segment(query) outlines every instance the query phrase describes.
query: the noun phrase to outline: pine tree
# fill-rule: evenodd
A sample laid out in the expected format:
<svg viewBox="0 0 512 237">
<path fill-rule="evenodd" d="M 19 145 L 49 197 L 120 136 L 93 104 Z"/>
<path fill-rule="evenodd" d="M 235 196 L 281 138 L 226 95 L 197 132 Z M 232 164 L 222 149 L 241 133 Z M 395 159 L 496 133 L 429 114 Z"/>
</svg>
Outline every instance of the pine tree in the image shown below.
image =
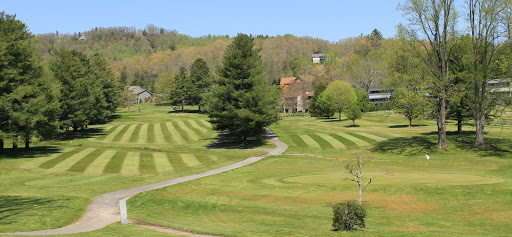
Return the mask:
<svg viewBox="0 0 512 237">
<path fill-rule="evenodd" d="M 192 91 L 192 85 L 190 82 L 189 77 L 187 73 L 187 69 L 185 67 L 181 67 L 179 73 L 175 76 L 173 81 L 172 84 L 170 92 L 170 103 L 173 105 L 181 105 L 182 109 L 182 112 L 184 112 L 184 106 L 186 101 L 189 100 L 191 91 Z"/>
<path fill-rule="evenodd" d="M 190 99 L 192 104 L 199 106 L 199 111 L 201 110 L 202 104 L 202 99 L 201 95 L 207 92 L 208 87 L 209 87 L 211 82 L 210 75 L 210 70 L 205 60 L 201 58 L 197 58 L 190 67 L 190 82 L 192 86 L 192 89 L 190 93 Z"/>
<path fill-rule="evenodd" d="M 13 148 L 17 148 L 18 137 L 24 139 L 27 150 L 32 137 L 43 131 L 37 127 L 49 128 L 55 120 L 53 116 L 56 107 L 50 95 L 51 90 L 48 89 L 49 84 L 43 78 L 43 73 L 39 56 L 36 52 L 34 37 L 28 30 L 24 23 L 16 19 L 16 16 L 10 15 L 0 12 L 0 153 L 3 149 L 3 138 L 9 136 L 13 137 Z"/>
<path fill-rule="evenodd" d="M 228 46 L 224 55 L 222 67 L 219 68 L 218 72 L 219 77 L 209 93 L 204 95 L 205 105 L 204 109 L 208 115 L 215 130 L 222 131 L 228 128 L 230 133 L 240 137 L 244 145 L 247 144 L 248 137 L 261 134 L 264 128 L 277 120 L 278 110 L 278 101 L 277 90 L 270 85 L 264 74 L 260 57 L 258 54 L 259 50 L 254 49 L 254 39 L 244 34 L 238 34 L 232 43 Z"/>
</svg>

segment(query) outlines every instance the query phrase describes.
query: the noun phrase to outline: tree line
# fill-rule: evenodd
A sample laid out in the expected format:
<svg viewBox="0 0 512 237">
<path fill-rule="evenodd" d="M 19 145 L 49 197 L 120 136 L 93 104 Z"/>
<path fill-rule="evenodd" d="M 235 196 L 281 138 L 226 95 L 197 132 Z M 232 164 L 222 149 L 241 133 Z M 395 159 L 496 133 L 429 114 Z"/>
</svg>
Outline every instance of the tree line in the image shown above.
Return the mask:
<svg viewBox="0 0 512 237">
<path fill-rule="evenodd" d="M 53 138 L 59 129 L 68 131 L 72 128 L 77 131 L 86 127 L 90 124 L 106 122 L 119 105 L 119 93 L 122 87 L 117 83 L 106 59 L 98 55 L 88 56 L 82 52 L 75 50 L 59 50 L 52 53 L 50 62 L 45 62 L 37 50 L 35 37 L 28 30 L 24 23 L 16 19 L 16 15 L 11 15 L 0 12 L 0 19 L 0 151 L 4 150 L 4 140 L 10 139 L 13 143 L 13 148 L 17 150 L 19 141 L 23 141 L 28 149 L 33 138 Z"/>
</svg>

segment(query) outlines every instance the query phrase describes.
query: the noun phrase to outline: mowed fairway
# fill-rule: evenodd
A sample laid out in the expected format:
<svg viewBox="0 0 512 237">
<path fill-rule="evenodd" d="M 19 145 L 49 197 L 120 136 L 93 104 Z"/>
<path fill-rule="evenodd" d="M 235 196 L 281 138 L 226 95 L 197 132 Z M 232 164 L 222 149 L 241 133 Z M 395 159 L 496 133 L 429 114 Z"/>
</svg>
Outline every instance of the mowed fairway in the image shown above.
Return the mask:
<svg viewBox="0 0 512 237">
<path fill-rule="evenodd" d="M 358 127 L 351 127 L 352 121 L 337 121 L 313 118 L 303 119 L 295 118 L 285 119 L 270 127 L 275 134 L 289 145 L 288 154 L 298 154 L 322 155 L 326 158 L 303 156 L 277 156 L 267 158 L 253 165 L 210 177 L 136 195 L 127 202 L 132 218 L 143 222 L 223 236 L 485 236 L 509 236 L 512 228 L 512 174 L 512 127 L 507 127 L 503 130 L 490 126 L 486 139 L 495 148 L 481 151 L 471 147 L 475 133 L 455 134 L 456 126 L 452 121 L 448 125 L 448 147 L 441 151 L 435 147 L 436 137 L 435 121 L 416 121 L 419 126 L 409 127 L 401 116 L 384 112 L 364 114 L 363 119 L 357 121 Z M 358 199 L 357 183 L 342 179 L 348 177 L 343 167 L 348 152 L 357 149 L 370 150 L 377 159 L 365 165 L 363 174 L 372 176 L 388 170 L 394 175 L 375 177 L 367 187 L 363 196 L 363 203 L 368 210 L 367 227 L 364 231 L 342 232 L 332 231 L 332 203 Z M 428 162 L 424 157 L 427 153 L 432 157 Z M 463 127 L 466 131 L 472 127 Z"/>
<path fill-rule="evenodd" d="M 265 153 L 263 151 L 210 149 L 206 146 L 216 139 L 217 133 L 212 130 L 205 115 L 197 113 L 177 113 L 169 112 L 171 106 L 151 105 L 143 104 L 140 112 L 133 110 L 129 113 L 125 110 L 118 111 L 116 120 L 104 125 L 93 125 L 83 132 L 71 132 L 71 136 L 79 138 L 60 141 L 35 142 L 29 151 L 21 149 L 16 152 L 8 148 L 7 153 L 0 156 L 0 233 L 22 231 L 50 229 L 68 225 L 80 218 L 93 197 L 106 193 L 193 174 L 229 165 L 247 158 Z"/>
</svg>

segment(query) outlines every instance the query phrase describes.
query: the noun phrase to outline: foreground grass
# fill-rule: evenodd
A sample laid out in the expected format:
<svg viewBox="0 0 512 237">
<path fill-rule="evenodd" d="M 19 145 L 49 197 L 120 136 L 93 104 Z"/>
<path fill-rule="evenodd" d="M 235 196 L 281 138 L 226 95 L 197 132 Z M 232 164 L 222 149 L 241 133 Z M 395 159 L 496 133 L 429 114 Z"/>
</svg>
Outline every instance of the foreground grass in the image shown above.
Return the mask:
<svg viewBox="0 0 512 237">
<path fill-rule="evenodd" d="M 470 132 L 460 135 L 449 132 L 448 147 L 443 150 L 435 148 L 436 138 L 435 121 L 423 121 L 421 126 L 407 127 L 405 119 L 393 114 L 374 113 L 366 115 L 365 119 L 358 121 L 359 127 L 350 127 L 351 121 L 336 121 L 317 119 L 285 119 L 271 129 L 290 146 L 288 154 L 305 153 L 337 158 L 346 158 L 346 151 L 354 149 L 370 149 L 378 159 L 367 166 L 365 173 L 372 174 L 388 168 L 394 176 L 377 177 L 368 187 L 362 200 L 368 211 L 367 226 L 366 230 L 345 233 L 331 231 L 332 203 L 358 199 L 357 184 L 343 180 L 345 170 L 337 164 L 337 160 L 300 156 L 285 156 L 271 157 L 250 166 L 214 176 L 137 195 L 128 201 L 130 217 L 145 222 L 225 236 L 320 236 L 343 235 L 396 236 L 508 236 L 512 227 L 512 194 L 512 176 L 510 172 L 512 168 L 512 130 L 509 126 L 504 130 L 490 128 L 486 138 L 494 149 L 478 150 L 471 147 L 475 134 Z M 425 173 L 426 152 L 432 157 Z M 452 122 L 448 129 L 457 129 Z M 335 134 L 347 140 L 339 139 Z"/>
<path fill-rule="evenodd" d="M 61 140 L 53 141 L 36 142 L 28 152 L 22 148 L 13 152 L 8 146 L 7 153 L 0 155 L 0 233 L 5 232 L 30 231 L 62 227 L 72 223 L 80 218 L 93 197 L 109 192 L 143 185 L 192 174 L 228 165 L 265 152 L 242 150 L 220 150 L 208 149 L 207 145 L 216 139 L 217 134 L 208 127 L 205 115 L 194 113 L 169 113 L 170 106 L 142 105 L 141 112 L 122 110 L 115 114 L 116 118 L 113 122 L 103 125 L 92 126 L 84 132 L 72 133 Z M 171 129 L 168 125 L 174 123 L 181 129 Z"/>
</svg>

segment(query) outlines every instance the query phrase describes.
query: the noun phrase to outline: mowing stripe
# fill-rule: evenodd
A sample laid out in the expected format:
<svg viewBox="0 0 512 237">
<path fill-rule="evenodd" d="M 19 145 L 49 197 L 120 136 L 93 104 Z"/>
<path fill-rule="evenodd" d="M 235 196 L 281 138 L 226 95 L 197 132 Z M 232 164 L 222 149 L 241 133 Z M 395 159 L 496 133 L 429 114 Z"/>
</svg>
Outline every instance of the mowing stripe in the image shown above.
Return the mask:
<svg viewBox="0 0 512 237">
<path fill-rule="evenodd" d="M 308 145 L 298 136 L 300 135 L 289 135 L 289 136 L 295 144 L 299 147 L 305 147 Z"/>
<path fill-rule="evenodd" d="M 302 140 L 307 144 L 307 146 L 311 147 L 320 148 L 320 145 L 308 135 L 299 135 Z"/>
<path fill-rule="evenodd" d="M 207 155 L 195 155 L 197 160 L 203 165 L 206 166 L 211 166 L 217 163 L 215 162 Z"/>
<path fill-rule="evenodd" d="M 154 123 L 150 123 L 152 124 L 148 124 L 147 141 L 147 143 L 155 143 L 156 139 L 155 138 L 155 134 Z"/>
<path fill-rule="evenodd" d="M 115 137 L 126 125 L 121 125 L 119 126 L 111 133 L 104 139 L 104 142 L 112 142 L 112 141 Z"/>
<path fill-rule="evenodd" d="M 362 146 L 366 146 L 370 144 L 368 143 L 367 142 L 356 137 L 350 135 L 346 133 L 339 133 L 337 134 L 353 142 L 358 146 L 360 147 Z"/>
<path fill-rule="evenodd" d="M 200 132 L 200 134 L 204 134 L 208 132 L 208 129 L 200 125 L 200 121 L 196 120 L 189 120 L 190 124 L 199 130 Z"/>
<path fill-rule="evenodd" d="M 108 126 L 103 129 L 103 134 L 93 139 L 94 140 L 104 140 L 108 134 L 112 132 L 114 127 L 115 126 Z"/>
<path fill-rule="evenodd" d="M 162 128 L 160 123 L 155 123 L 154 126 L 154 131 L 156 143 L 161 144 L 165 144 L 166 142 L 167 144 L 166 139 L 163 133 Z"/>
<path fill-rule="evenodd" d="M 319 144 L 322 149 L 332 149 L 334 148 L 331 144 L 321 137 L 316 134 L 310 134 L 309 136 Z"/>
<path fill-rule="evenodd" d="M 181 157 L 183 161 L 188 167 L 192 167 L 201 165 L 201 162 L 194 156 L 196 155 L 190 154 L 179 154 Z"/>
<path fill-rule="evenodd" d="M 140 154 L 139 167 L 139 173 L 144 174 L 156 173 L 156 169 L 154 159 L 152 153 L 146 152 L 144 152 Z"/>
<path fill-rule="evenodd" d="M 139 138 L 140 131 L 142 126 L 142 124 L 137 124 L 131 136 L 129 141 L 130 143 L 134 143 L 138 142 Z"/>
<path fill-rule="evenodd" d="M 372 139 L 375 141 L 381 141 L 386 140 L 388 139 L 375 135 L 366 133 L 358 132 L 359 133 L 355 133 L 353 134 L 358 134 L 365 137 Z"/>
<path fill-rule="evenodd" d="M 99 157 L 99 156 L 107 150 L 103 149 L 97 149 L 97 150 L 87 155 L 81 159 L 68 169 L 67 171 L 78 172 L 82 172 Z"/>
<path fill-rule="evenodd" d="M 192 130 L 186 125 L 185 121 L 181 120 L 180 120 L 176 122 L 185 133 L 186 133 L 190 140 L 188 141 L 195 141 L 199 140 L 199 136 Z"/>
<path fill-rule="evenodd" d="M 70 157 L 75 154 L 84 150 L 86 148 L 77 148 L 65 153 L 62 153 L 56 157 L 43 163 L 38 167 L 48 169 L 52 168 L 59 163 Z"/>
<path fill-rule="evenodd" d="M 126 156 L 127 154 L 127 152 L 123 151 L 117 151 L 112 157 L 104 168 L 103 173 L 120 173 L 122 167 Z"/>
<path fill-rule="evenodd" d="M 171 133 L 170 132 L 168 127 L 166 123 L 162 123 L 161 126 L 163 135 L 164 135 L 166 143 L 174 144 L 178 143 L 174 139 Z"/>
<path fill-rule="evenodd" d="M 176 121 L 171 122 L 171 123 L 174 129 L 182 138 L 184 142 L 185 143 L 189 143 L 191 140 L 189 136 L 188 137 L 188 133 L 183 130 L 182 127 L 179 126 Z"/>
<path fill-rule="evenodd" d="M 370 138 L 365 136 L 360 135 L 356 133 L 346 133 L 352 136 L 360 139 L 370 144 L 372 144 L 376 142 L 376 140 Z"/>
<path fill-rule="evenodd" d="M 219 158 L 218 157 L 213 155 L 209 155 L 210 159 L 215 162 L 218 162 Z"/>
<path fill-rule="evenodd" d="M 134 124 L 130 125 L 128 129 L 124 134 L 120 141 L 120 142 L 124 143 L 128 143 L 133 135 L 134 131 L 137 126 L 137 124 Z"/>
<path fill-rule="evenodd" d="M 123 174 L 137 174 L 139 173 L 140 153 L 138 152 L 128 152 L 123 163 L 120 173 Z"/>
<path fill-rule="evenodd" d="M 85 169 L 84 174 L 101 174 L 111 159 L 116 154 L 116 150 L 107 150 L 104 152 L 97 158 Z"/>
<path fill-rule="evenodd" d="M 140 143 L 147 143 L 148 129 L 148 125 L 150 124 L 145 123 L 143 124 L 142 124 L 139 134 L 139 138 L 137 142 Z"/>
<path fill-rule="evenodd" d="M 175 144 L 184 144 L 186 143 L 184 139 L 174 127 L 175 126 L 171 123 L 173 122 L 166 122 L 166 127 L 167 127 L 170 134 L 171 134 L 171 138 L 175 141 Z"/>
<path fill-rule="evenodd" d="M 319 136 L 329 143 L 334 147 L 332 148 L 339 149 L 346 149 L 346 147 L 343 143 L 331 136 L 327 134 L 318 134 L 318 136 Z"/>
<path fill-rule="evenodd" d="M 53 172 L 62 172 L 67 170 L 77 162 L 81 159 L 88 155 L 96 150 L 96 148 L 87 148 L 73 155 L 59 163 L 50 169 Z"/>
<path fill-rule="evenodd" d="M 39 167 L 44 163 L 57 157 L 65 153 L 67 153 L 72 151 L 77 148 L 71 147 L 73 148 L 71 148 L 67 147 L 69 148 L 64 148 L 61 152 L 52 154 L 50 156 L 46 157 L 41 157 L 29 162 L 25 162 L 21 167 L 27 169 L 29 169 Z"/>
<path fill-rule="evenodd" d="M 125 125 L 121 131 L 112 139 L 112 142 L 119 142 L 122 138 L 130 126 L 129 125 Z"/>
<path fill-rule="evenodd" d="M 187 120 L 183 121 L 184 125 L 185 123 L 186 128 L 188 128 L 190 132 L 188 133 L 193 134 L 198 137 L 196 138 L 198 139 L 193 139 L 195 140 L 199 140 L 199 139 L 202 134 L 201 130 L 197 129 L 196 127 L 192 125 L 191 121 Z"/>
<path fill-rule="evenodd" d="M 198 123 L 197 124 L 209 130 L 210 129 L 212 128 L 211 124 L 208 121 L 204 120 L 196 120 Z"/>
<path fill-rule="evenodd" d="M 332 134 L 327 134 L 343 144 L 348 150 L 348 148 L 357 147 L 357 144 L 354 142 L 346 138 L 334 133 L 330 133 Z"/>
<path fill-rule="evenodd" d="M 179 171 L 184 171 L 192 169 L 185 163 L 179 154 L 171 153 L 167 153 L 168 158 L 170 162 L 173 166 L 174 170 Z"/>
<path fill-rule="evenodd" d="M 174 170 L 172 165 L 170 162 L 166 153 L 156 152 L 154 153 L 153 154 L 154 160 L 157 172 L 161 172 L 172 171 Z"/>
</svg>

